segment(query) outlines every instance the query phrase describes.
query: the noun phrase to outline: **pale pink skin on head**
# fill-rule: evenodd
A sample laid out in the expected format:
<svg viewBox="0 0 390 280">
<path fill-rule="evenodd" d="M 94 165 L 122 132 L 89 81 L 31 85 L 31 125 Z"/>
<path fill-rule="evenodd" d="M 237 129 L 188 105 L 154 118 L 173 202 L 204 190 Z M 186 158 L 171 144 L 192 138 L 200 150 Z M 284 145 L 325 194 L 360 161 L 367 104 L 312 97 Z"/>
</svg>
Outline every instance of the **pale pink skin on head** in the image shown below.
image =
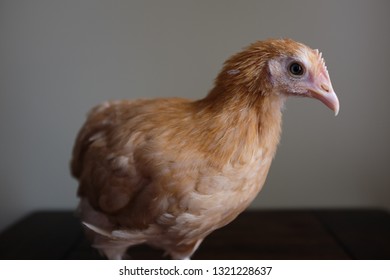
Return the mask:
<svg viewBox="0 0 390 280">
<path fill-rule="evenodd" d="M 317 50 L 313 50 L 303 45 L 302 45 L 294 57 L 281 57 L 273 59 L 269 62 L 269 69 L 271 76 L 271 83 L 282 93 L 289 95 L 307 97 L 311 97 L 319 100 L 336 113 L 334 114 L 337 115 L 339 111 L 339 102 L 337 96 L 334 91 L 326 66 L 321 53 Z M 288 66 L 295 62 L 298 63 L 304 68 L 304 72 L 302 76 L 295 76 L 288 72 Z"/>
<path fill-rule="evenodd" d="M 322 57 L 322 53 L 317 50 L 314 50 L 315 56 L 311 56 L 310 59 L 311 65 L 317 65 L 315 75 L 311 76 L 311 81 L 312 83 L 308 85 L 308 96 L 318 99 L 322 102 L 328 107 L 335 112 L 335 115 L 337 115 L 339 111 L 339 102 L 337 96 L 334 91 L 324 60 Z"/>
</svg>

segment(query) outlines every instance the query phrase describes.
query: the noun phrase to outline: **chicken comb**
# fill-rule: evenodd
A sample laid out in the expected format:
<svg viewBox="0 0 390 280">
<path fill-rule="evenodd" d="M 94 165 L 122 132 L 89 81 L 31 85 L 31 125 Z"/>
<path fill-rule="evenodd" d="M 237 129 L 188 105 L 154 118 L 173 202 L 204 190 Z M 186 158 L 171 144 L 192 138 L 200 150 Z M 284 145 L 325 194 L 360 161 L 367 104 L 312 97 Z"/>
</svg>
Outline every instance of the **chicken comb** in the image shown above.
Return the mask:
<svg viewBox="0 0 390 280">
<path fill-rule="evenodd" d="M 322 56 L 322 52 L 321 52 L 317 49 L 314 50 L 314 51 L 317 57 L 319 63 L 325 70 L 327 74 L 328 72 L 327 67 L 325 63 L 324 58 Z"/>
</svg>

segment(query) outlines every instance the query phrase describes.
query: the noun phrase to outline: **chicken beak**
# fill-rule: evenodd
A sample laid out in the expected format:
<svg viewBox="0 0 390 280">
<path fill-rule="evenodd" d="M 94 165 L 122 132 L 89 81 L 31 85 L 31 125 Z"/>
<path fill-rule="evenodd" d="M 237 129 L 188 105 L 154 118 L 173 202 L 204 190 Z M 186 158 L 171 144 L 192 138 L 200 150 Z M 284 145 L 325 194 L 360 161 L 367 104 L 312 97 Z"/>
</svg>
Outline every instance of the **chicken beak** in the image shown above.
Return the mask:
<svg viewBox="0 0 390 280">
<path fill-rule="evenodd" d="M 309 90 L 311 97 L 315 98 L 319 100 L 323 103 L 335 113 L 335 116 L 337 116 L 339 111 L 339 100 L 332 87 L 330 80 L 325 78 L 321 79 L 320 77 L 313 85 Z"/>
</svg>

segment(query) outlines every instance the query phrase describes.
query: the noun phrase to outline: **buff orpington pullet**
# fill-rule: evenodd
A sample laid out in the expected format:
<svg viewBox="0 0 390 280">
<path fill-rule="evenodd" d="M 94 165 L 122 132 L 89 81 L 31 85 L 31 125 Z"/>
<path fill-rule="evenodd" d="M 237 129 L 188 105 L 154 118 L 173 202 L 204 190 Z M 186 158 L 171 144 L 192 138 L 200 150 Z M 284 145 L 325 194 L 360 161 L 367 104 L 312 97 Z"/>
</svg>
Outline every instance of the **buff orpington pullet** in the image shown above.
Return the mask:
<svg viewBox="0 0 390 280">
<path fill-rule="evenodd" d="M 75 143 L 71 165 L 72 174 L 79 182 L 78 195 L 80 199 L 79 214 L 92 245 L 110 259 L 122 259 L 130 246 L 144 243 L 162 249 L 174 259 L 189 259 L 207 235 L 229 223 L 245 210 L 262 188 L 277 148 L 281 132 L 282 110 L 288 96 L 312 97 L 319 100 L 337 114 L 339 110 L 339 101 L 334 91 L 321 53 L 291 39 L 270 39 L 253 43 L 226 61 L 211 90 L 202 100 L 191 100 L 178 98 L 108 101 L 92 109 L 78 135 Z"/>
</svg>

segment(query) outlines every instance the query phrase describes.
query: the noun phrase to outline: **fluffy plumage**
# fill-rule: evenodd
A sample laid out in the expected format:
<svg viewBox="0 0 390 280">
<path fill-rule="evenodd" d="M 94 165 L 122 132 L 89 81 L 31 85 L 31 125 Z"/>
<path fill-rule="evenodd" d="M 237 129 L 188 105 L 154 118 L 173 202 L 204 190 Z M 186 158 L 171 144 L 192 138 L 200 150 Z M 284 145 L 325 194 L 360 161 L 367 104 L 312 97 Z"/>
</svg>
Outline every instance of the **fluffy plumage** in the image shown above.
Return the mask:
<svg viewBox="0 0 390 280">
<path fill-rule="evenodd" d="M 109 258 L 118 259 L 123 257 L 129 246 L 144 243 L 163 249 L 175 259 L 189 259 L 204 238 L 213 231 L 229 223 L 249 205 L 263 186 L 280 138 L 282 111 L 286 97 L 290 95 L 317 98 L 337 113 L 339 107 L 337 98 L 333 90 L 325 64 L 319 52 L 292 40 L 267 40 L 254 43 L 225 62 L 224 67 L 216 79 L 214 87 L 205 98 L 195 101 L 178 98 L 106 102 L 94 108 L 90 113 L 76 140 L 71 164 L 72 174 L 79 180 L 80 215 L 92 244 Z"/>
</svg>

